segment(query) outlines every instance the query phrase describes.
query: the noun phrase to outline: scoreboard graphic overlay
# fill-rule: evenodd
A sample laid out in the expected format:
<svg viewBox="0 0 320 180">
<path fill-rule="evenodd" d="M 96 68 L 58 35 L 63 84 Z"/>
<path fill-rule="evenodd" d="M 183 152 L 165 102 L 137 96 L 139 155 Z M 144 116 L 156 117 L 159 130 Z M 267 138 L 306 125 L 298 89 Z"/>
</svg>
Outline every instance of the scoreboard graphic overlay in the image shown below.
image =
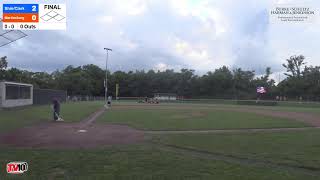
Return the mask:
<svg viewBox="0 0 320 180">
<path fill-rule="evenodd" d="M 66 14 L 66 4 L 3 4 L 3 15 L 2 19 L 3 23 L 3 30 L 66 30 L 67 17 Z"/>
</svg>

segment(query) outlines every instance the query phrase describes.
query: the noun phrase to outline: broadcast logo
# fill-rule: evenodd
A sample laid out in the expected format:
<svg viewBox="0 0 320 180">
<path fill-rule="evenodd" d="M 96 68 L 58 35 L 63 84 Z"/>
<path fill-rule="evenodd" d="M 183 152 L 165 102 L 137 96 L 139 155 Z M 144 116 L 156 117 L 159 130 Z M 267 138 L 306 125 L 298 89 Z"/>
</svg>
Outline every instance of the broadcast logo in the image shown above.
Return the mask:
<svg viewBox="0 0 320 180">
<path fill-rule="evenodd" d="M 12 174 L 21 174 L 27 171 L 28 170 L 28 166 L 27 162 L 10 162 L 9 164 L 8 162 L 6 167 L 7 173 Z"/>
</svg>

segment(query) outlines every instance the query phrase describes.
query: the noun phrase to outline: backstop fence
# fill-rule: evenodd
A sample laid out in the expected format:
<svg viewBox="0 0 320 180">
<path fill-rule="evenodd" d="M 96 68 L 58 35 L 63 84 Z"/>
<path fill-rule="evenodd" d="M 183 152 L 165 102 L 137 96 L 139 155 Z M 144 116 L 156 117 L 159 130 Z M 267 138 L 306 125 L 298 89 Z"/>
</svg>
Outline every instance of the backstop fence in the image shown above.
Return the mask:
<svg viewBox="0 0 320 180">
<path fill-rule="evenodd" d="M 60 101 L 61 102 L 66 102 L 67 98 L 67 92 L 62 90 L 43 89 L 42 89 L 34 89 L 33 92 L 33 104 L 38 105 L 50 104 L 54 98 Z"/>
</svg>

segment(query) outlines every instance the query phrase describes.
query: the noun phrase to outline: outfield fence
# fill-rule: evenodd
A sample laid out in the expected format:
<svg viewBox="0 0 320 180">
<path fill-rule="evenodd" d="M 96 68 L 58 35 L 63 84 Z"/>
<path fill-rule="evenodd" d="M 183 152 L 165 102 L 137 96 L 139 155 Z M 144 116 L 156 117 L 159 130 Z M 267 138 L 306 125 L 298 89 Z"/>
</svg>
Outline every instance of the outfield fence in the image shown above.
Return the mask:
<svg viewBox="0 0 320 180">
<path fill-rule="evenodd" d="M 70 102 L 85 101 L 104 101 L 105 99 L 105 97 L 99 96 L 86 96 L 80 95 L 76 95 L 74 96 L 67 96 L 67 101 Z"/>
<path fill-rule="evenodd" d="M 280 106 L 301 107 L 319 107 L 320 109 L 320 102 L 310 101 L 286 101 L 266 100 L 246 100 L 226 99 L 191 99 L 181 98 L 181 99 L 166 101 L 161 101 L 159 102 L 166 103 L 182 103 L 189 104 L 187 103 L 202 104 L 215 104 L 236 105 L 252 105 L 271 106 Z M 122 102 L 139 102 L 145 98 L 146 97 L 119 97 L 119 101 Z"/>
</svg>

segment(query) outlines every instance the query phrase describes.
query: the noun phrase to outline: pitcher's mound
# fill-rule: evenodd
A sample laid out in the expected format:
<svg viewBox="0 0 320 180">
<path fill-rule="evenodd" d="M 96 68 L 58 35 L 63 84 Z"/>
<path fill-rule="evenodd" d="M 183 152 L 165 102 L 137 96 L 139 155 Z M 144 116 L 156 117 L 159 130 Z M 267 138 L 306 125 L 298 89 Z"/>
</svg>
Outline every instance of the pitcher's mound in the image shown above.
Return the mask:
<svg viewBox="0 0 320 180">
<path fill-rule="evenodd" d="M 81 127 L 77 124 L 69 123 L 44 123 L 44 124 L 28 127 L 22 128 L 6 134 L 0 137 L 0 143 L 18 147 L 43 148 L 91 148 L 107 146 L 121 144 L 130 144 L 142 142 L 144 141 L 144 133 L 124 125 L 112 125 L 94 124 L 85 128 Z"/>
</svg>

